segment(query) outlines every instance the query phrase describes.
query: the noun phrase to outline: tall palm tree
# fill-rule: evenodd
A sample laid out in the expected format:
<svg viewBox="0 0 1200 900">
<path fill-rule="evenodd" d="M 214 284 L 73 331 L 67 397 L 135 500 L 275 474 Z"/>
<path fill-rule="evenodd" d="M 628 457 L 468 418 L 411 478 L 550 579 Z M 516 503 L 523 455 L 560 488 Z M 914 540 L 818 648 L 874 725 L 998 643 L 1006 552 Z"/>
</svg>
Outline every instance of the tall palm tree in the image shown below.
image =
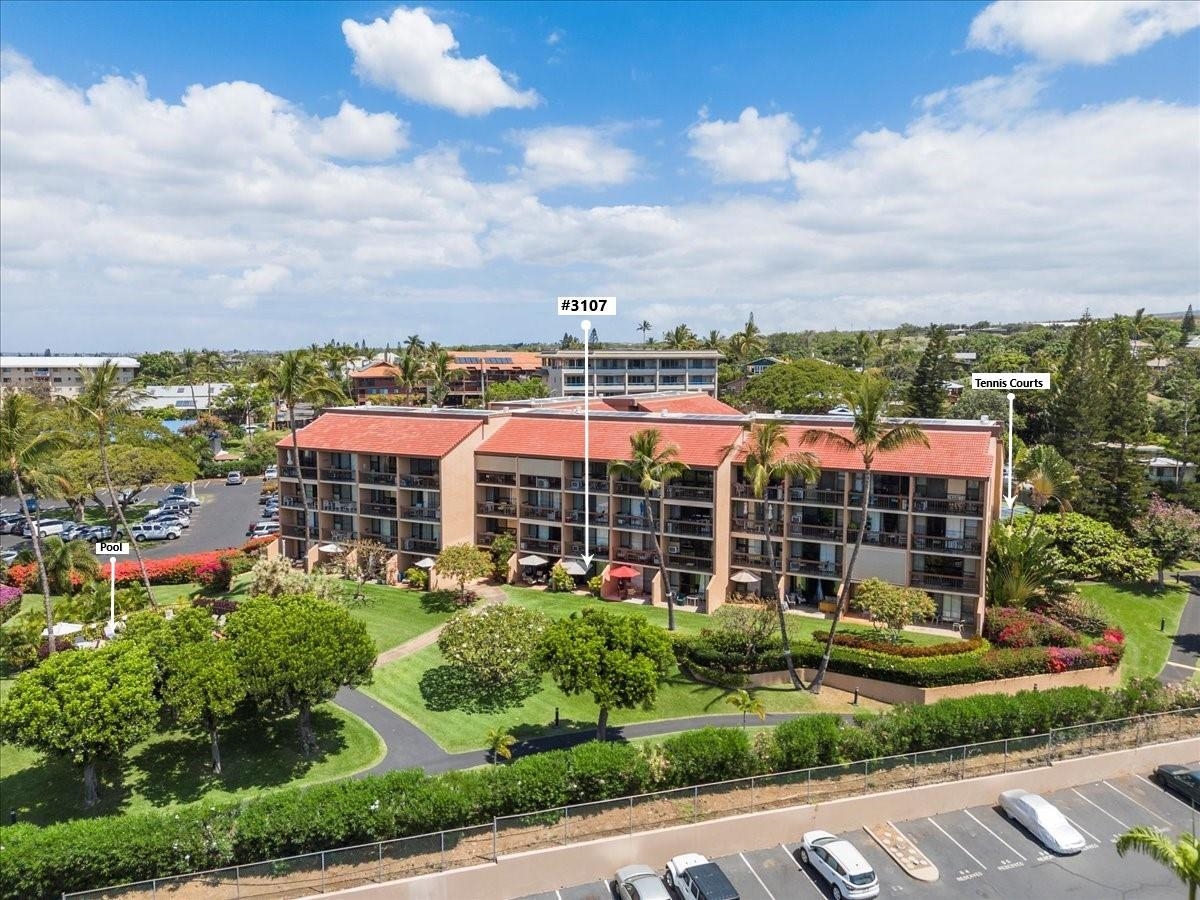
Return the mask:
<svg viewBox="0 0 1200 900">
<path fill-rule="evenodd" d="M 308 551 L 311 540 L 310 508 L 303 478 L 295 417 L 296 406 L 307 402 L 316 408 L 346 401 L 340 386 L 325 373 L 316 358 L 309 352 L 299 350 L 282 353 L 277 361 L 260 372 L 259 381 L 270 393 L 277 403 L 286 405 L 292 450 L 297 475 L 304 522 L 304 550 L 302 557 L 307 568 Z"/>
<path fill-rule="evenodd" d="M 701 348 L 709 350 L 722 350 L 724 345 L 724 339 L 718 330 L 712 329 L 708 334 L 701 342 Z"/>
<path fill-rule="evenodd" d="M 865 331 L 859 331 L 856 336 L 855 343 L 861 368 L 865 370 L 867 366 L 874 348 L 874 344 L 870 334 Z"/>
<path fill-rule="evenodd" d="M 398 360 L 398 371 L 396 377 L 397 382 L 404 388 L 406 403 L 412 404 L 416 386 L 423 381 L 426 375 L 425 363 L 420 354 L 408 351 Z"/>
<path fill-rule="evenodd" d="M 407 337 L 404 343 L 406 349 L 406 353 L 420 356 L 425 348 L 425 343 L 419 334 L 412 334 Z"/>
<path fill-rule="evenodd" d="M 1169 869 L 1187 886 L 1189 900 L 1196 900 L 1198 886 L 1200 882 L 1200 837 L 1184 831 L 1176 840 L 1150 826 L 1135 826 L 1118 837 L 1116 844 L 1118 855 L 1122 857 L 1130 850 L 1144 854 Z"/>
<path fill-rule="evenodd" d="M 79 394 L 70 401 L 74 410 L 85 420 L 91 420 L 95 428 L 101 466 L 109 498 L 126 535 L 130 533 L 128 521 L 112 480 L 108 454 L 114 427 L 129 414 L 134 401 L 139 397 L 138 389 L 120 379 L 120 371 L 112 359 L 107 359 L 100 366 L 80 372 L 82 382 Z M 152 604 L 155 604 L 153 592 L 138 541 L 131 541 L 145 588 Z"/>
<path fill-rule="evenodd" d="M 55 594 L 66 595 L 71 593 L 73 588 L 72 580 L 77 574 L 82 579 L 90 579 L 98 576 L 99 568 L 91 547 L 86 543 L 78 541 L 64 541 L 59 537 L 53 536 L 47 538 L 44 544 L 45 565 L 51 592 Z"/>
<path fill-rule="evenodd" d="M 642 332 L 643 336 L 644 342 L 648 343 L 650 339 L 650 333 L 653 327 L 651 323 L 647 320 L 643 320 L 640 324 L 636 326 L 636 330 Z"/>
<path fill-rule="evenodd" d="M 1031 531 L 1036 518 L 1050 501 L 1055 501 L 1061 511 L 1068 512 L 1071 508 L 1069 500 L 1078 484 L 1079 479 L 1070 463 L 1052 445 L 1036 445 L 1026 449 L 1014 464 L 1013 478 L 1029 486 L 1029 504 L 1033 512 L 1027 530 Z"/>
<path fill-rule="evenodd" d="M 872 489 L 874 463 L 877 454 L 897 451 L 905 447 L 918 444 L 928 447 L 928 438 L 919 426 L 911 422 L 890 422 L 886 416 L 890 385 L 887 379 L 873 370 L 865 370 L 844 399 L 854 412 L 849 437 L 830 429 L 809 429 L 802 435 L 802 442 L 811 444 L 822 443 L 857 454 L 863 461 L 863 479 L 859 526 L 852 552 L 843 577 L 825 650 L 810 688 L 813 693 L 819 693 L 829 662 L 838 624 L 847 604 L 855 565 L 867 530 L 869 501 Z"/>
<path fill-rule="evenodd" d="M 223 365 L 220 355 L 215 351 L 205 349 L 197 350 L 186 348 L 177 355 L 179 372 L 170 383 L 189 386 L 191 397 L 193 414 L 199 416 L 195 387 L 198 382 L 211 383 L 222 369 Z"/>
<path fill-rule="evenodd" d="M 820 466 L 817 457 L 808 452 L 787 453 L 788 439 L 783 426 L 779 421 L 772 420 L 750 424 L 744 469 L 753 496 L 762 503 L 761 520 L 762 533 L 766 548 L 770 578 L 769 597 L 775 601 L 787 671 L 795 688 L 802 688 L 803 684 L 795 668 L 787 628 L 783 595 L 778 591 L 779 575 L 774 544 L 770 531 L 775 518 L 769 487 L 780 484 L 788 477 L 798 477 L 813 481 L 819 476 Z"/>
<path fill-rule="evenodd" d="M 52 427 L 43 405 L 30 395 L 15 391 L 0 395 L 0 452 L 12 478 L 22 514 L 29 529 L 43 596 L 49 652 L 55 652 L 55 642 L 52 636 L 54 624 L 50 585 L 43 550 L 42 539 L 34 525 L 27 503 L 24 485 L 38 477 L 39 467 L 66 444 L 65 432 Z"/>
<path fill-rule="evenodd" d="M 624 480 L 638 482 L 643 492 L 644 506 L 650 521 L 650 529 L 654 539 L 654 553 L 668 608 L 668 630 L 675 631 L 674 597 L 666 571 L 662 550 L 661 517 L 655 516 L 652 497 L 656 494 L 665 498 L 664 486 L 666 482 L 683 474 L 688 466 L 678 459 L 679 449 L 674 445 L 661 446 L 662 436 L 658 429 L 648 428 L 630 435 L 631 456 L 630 460 L 611 460 L 607 467 L 608 474 Z"/>
<path fill-rule="evenodd" d="M 696 342 L 696 336 L 690 327 L 685 324 L 681 324 L 663 334 L 663 343 L 668 349 L 683 350 L 694 348 Z"/>
<path fill-rule="evenodd" d="M 454 358 L 451 353 L 439 347 L 431 357 L 426 372 L 429 382 L 429 396 L 432 403 L 439 406 L 443 404 L 449 392 L 451 384 L 461 376 L 461 371 L 453 368 Z"/>
</svg>

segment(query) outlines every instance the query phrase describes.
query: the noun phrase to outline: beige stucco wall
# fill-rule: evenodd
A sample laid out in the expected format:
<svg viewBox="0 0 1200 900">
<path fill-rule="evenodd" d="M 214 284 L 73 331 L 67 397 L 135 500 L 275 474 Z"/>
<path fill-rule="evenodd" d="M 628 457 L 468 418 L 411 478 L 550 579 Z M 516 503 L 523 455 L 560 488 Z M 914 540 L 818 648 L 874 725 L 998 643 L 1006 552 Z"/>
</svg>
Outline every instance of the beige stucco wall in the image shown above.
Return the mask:
<svg viewBox="0 0 1200 900">
<path fill-rule="evenodd" d="M 865 545 L 860 550 L 855 566 L 853 576 L 855 583 L 874 577 L 896 584 L 905 585 L 908 579 L 908 552 L 903 549 L 887 549 Z M 853 551 L 853 545 L 847 545 L 842 550 L 844 563 L 848 564 L 849 557 Z"/>
<path fill-rule="evenodd" d="M 514 473 L 516 472 L 517 457 L 485 455 L 480 454 L 476 456 L 476 465 L 478 470 L 483 471 Z"/>
<path fill-rule="evenodd" d="M 476 429 L 441 459 L 440 466 L 441 544 L 443 548 L 451 545 L 464 543 L 475 544 L 475 450 L 484 439 L 484 428 Z"/>
</svg>

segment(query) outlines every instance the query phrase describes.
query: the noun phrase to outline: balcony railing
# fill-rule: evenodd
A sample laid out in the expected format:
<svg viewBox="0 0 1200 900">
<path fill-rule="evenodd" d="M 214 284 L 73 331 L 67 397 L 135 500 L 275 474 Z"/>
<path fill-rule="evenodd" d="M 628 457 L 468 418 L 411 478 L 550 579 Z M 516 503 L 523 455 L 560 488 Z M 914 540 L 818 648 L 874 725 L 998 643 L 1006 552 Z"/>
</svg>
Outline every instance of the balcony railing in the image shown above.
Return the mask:
<svg viewBox="0 0 1200 900">
<path fill-rule="evenodd" d="M 841 573 L 841 564 L 837 561 L 828 561 L 792 558 L 788 562 L 786 570 L 790 573 L 813 575 L 827 577 L 839 577 Z"/>
<path fill-rule="evenodd" d="M 976 575 L 962 576 L 949 573 L 939 573 L 912 571 L 910 577 L 910 584 L 914 586 L 946 590 L 963 593 L 973 593 L 979 590 L 979 580 Z"/>
<path fill-rule="evenodd" d="M 358 507 L 357 503 L 353 501 L 335 500 L 332 499 L 328 500 L 322 500 L 320 507 L 322 511 L 336 513 L 356 513 Z"/>
<path fill-rule="evenodd" d="M 894 532 L 872 531 L 868 530 L 864 535 L 863 543 L 867 545 L 904 548 L 907 544 L 907 534 L 902 532 Z M 857 539 L 858 530 L 852 526 L 847 535 L 847 543 L 854 543 Z"/>
<path fill-rule="evenodd" d="M 294 478 L 298 477 L 298 471 L 296 466 L 292 465 L 284 465 L 279 468 L 280 476 L 284 478 Z"/>
<path fill-rule="evenodd" d="M 636 482 L 620 480 L 613 481 L 612 490 L 614 494 L 630 496 L 642 496 L 644 492 L 640 484 Z M 650 493 L 652 497 L 660 496 L 658 491 Z"/>
<path fill-rule="evenodd" d="M 520 508 L 520 517 L 524 518 L 549 521 L 561 521 L 563 510 L 559 507 L 548 507 L 522 504 Z"/>
<path fill-rule="evenodd" d="M 415 538 L 405 538 L 403 542 L 404 550 L 408 552 L 415 552 L 430 553 L 437 552 L 439 548 L 439 542 L 434 540 Z"/>
<path fill-rule="evenodd" d="M 713 498 L 713 488 L 688 485 L 667 485 L 666 490 L 666 497 L 670 499 L 676 499 L 711 502 Z"/>
<path fill-rule="evenodd" d="M 353 531 L 334 530 L 330 532 L 331 540 L 336 541 L 351 541 L 359 539 L 359 532 Z"/>
<path fill-rule="evenodd" d="M 361 537 L 365 540 L 373 541 L 380 544 L 385 547 L 393 550 L 398 548 L 398 540 L 397 536 L 371 532 L 363 532 Z"/>
<path fill-rule="evenodd" d="M 739 482 L 733 482 L 733 495 L 738 498 L 755 499 L 751 485 Z M 773 486 L 765 489 L 762 499 L 766 501 L 777 502 L 783 500 L 784 494 L 782 486 Z"/>
<path fill-rule="evenodd" d="M 496 501 L 481 501 L 477 503 L 477 512 L 482 514 L 508 516 L 516 516 L 517 512 L 516 505 L 510 502 Z"/>
<path fill-rule="evenodd" d="M 744 517 L 734 517 L 732 521 L 732 528 L 735 531 L 759 534 L 763 532 L 763 520 L 758 518 Z M 767 527 L 770 534 L 779 535 L 783 534 L 783 522 L 776 520 L 772 520 L 767 523 Z"/>
<path fill-rule="evenodd" d="M 586 480 L 587 488 L 591 493 L 596 493 L 607 494 L 609 491 L 609 483 L 607 479 L 593 479 Z M 567 486 L 567 490 L 574 492 L 583 492 L 585 489 L 585 479 L 577 478 L 568 479 Z"/>
<path fill-rule="evenodd" d="M 691 535 L 705 537 L 711 537 L 713 533 L 712 523 L 707 521 L 689 520 L 669 519 L 666 523 L 666 531 L 670 534 Z"/>
<path fill-rule="evenodd" d="M 713 572 L 713 561 L 711 557 L 700 557 L 683 554 L 668 553 L 666 557 L 666 566 L 696 571 Z"/>
<path fill-rule="evenodd" d="M 809 538 L 825 541 L 835 541 L 840 542 L 842 538 L 842 527 L 811 524 L 804 524 L 793 518 L 789 530 L 790 536 Z"/>
<path fill-rule="evenodd" d="M 477 479 L 478 483 L 491 485 L 516 486 L 516 475 L 512 473 L 480 471 L 477 475 Z"/>
<path fill-rule="evenodd" d="M 638 549 L 627 547 L 618 546 L 612 549 L 612 558 L 619 561 L 632 562 L 644 564 L 653 564 L 657 561 L 657 556 L 656 552 L 652 550 Z"/>
<path fill-rule="evenodd" d="M 437 521 L 440 517 L 440 507 L 403 507 L 400 511 L 400 518 L 405 519 L 411 519 L 429 521 Z"/>
<path fill-rule="evenodd" d="M 491 546 L 496 539 L 501 534 L 508 534 L 515 538 L 516 536 L 516 531 L 511 529 L 506 529 L 499 532 L 485 532 L 477 534 L 477 543 L 482 546 Z"/>
<path fill-rule="evenodd" d="M 872 493 L 868 504 L 869 508 L 899 511 L 905 511 L 909 508 L 908 503 L 908 498 L 904 496 Z M 850 494 L 848 503 L 852 507 L 860 507 L 862 502 L 862 491 L 857 491 Z"/>
<path fill-rule="evenodd" d="M 400 487 L 415 489 L 435 489 L 439 487 L 439 477 L 431 475 L 409 474 L 400 474 L 398 477 L 398 483 Z"/>
<path fill-rule="evenodd" d="M 614 519 L 614 523 L 615 527 L 628 529 L 649 530 L 651 526 L 649 517 L 637 515 L 617 513 Z"/>
<path fill-rule="evenodd" d="M 789 501 L 795 503 L 807 503 L 842 506 L 844 502 L 844 494 L 842 490 L 833 490 L 804 487 L 802 488 L 792 488 L 789 492 Z"/>
<path fill-rule="evenodd" d="M 280 506 L 287 508 L 302 508 L 302 500 L 297 496 L 284 496 L 280 498 Z M 315 502 L 310 497 L 310 506 Z"/>
<path fill-rule="evenodd" d="M 913 539 L 912 550 L 918 550 L 951 553 L 960 553 L 978 556 L 982 551 L 982 542 L 978 538 L 934 536 L 914 534 Z"/>
<path fill-rule="evenodd" d="M 581 524 L 587 522 L 591 524 L 608 525 L 609 521 L 609 515 L 608 511 L 592 512 L 586 515 L 584 510 L 580 509 L 571 509 L 566 511 L 565 516 L 566 521 L 572 523 Z"/>
<path fill-rule="evenodd" d="M 354 470 L 349 468 L 334 468 L 325 468 L 321 470 L 321 479 L 328 481 L 348 482 L 354 480 Z"/>
<path fill-rule="evenodd" d="M 984 505 L 982 501 L 970 500 L 961 495 L 949 495 L 944 498 L 925 497 L 919 494 L 914 498 L 913 505 L 914 512 L 921 513 L 929 512 L 978 517 L 982 515 Z"/>
<path fill-rule="evenodd" d="M 557 477 L 543 476 L 535 476 L 527 475 L 521 477 L 521 485 L 525 488 L 539 490 L 562 490 L 562 479 Z"/>
<path fill-rule="evenodd" d="M 557 555 L 561 552 L 561 542 L 540 539 L 528 538 L 523 538 L 520 542 L 520 549 L 524 551 L 545 552 Z"/>
<path fill-rule="evenodd" d="M 368 484 L 379 485 L 388 485 L 395 486 L 397 482 L 397 473 L 393 472 L 370 470 L 360 471 L 360 482 Z"/>
<path fill-rule="evenodd" d="M 388 518 L 396 518 L 397 509 L 396 504 L 364 502 L 360 504 L 360 511 L 365 515 Z"/>
<path fill-rule="evenodd" d="M 764 569 L 768 569 L 768 560 L 765 554 L 754 554 L 734 552 L 731 557 L 732 564 L 736 566 L 749 567 Z M 778 555 L 776 558 L 778 564 Z"/>
<path fill-rule="evenodd" d="M 609 554 L 609 547 L 606 543 L 601 545 L 589 545 L 591 553 L 597 557 L 604 558 L 608 558 Z M 570 543 L 571 553 L 577 555 L 582 555 L 584 551 L 584 543 L 574 541 Z"/>
<path fill-rule="evenodd" d="M 284 536 L 291 537 L 295 537 L 304 538 L 304 526 L 284 524 L 281 527 L 281 532 Z M 315 536 L 317 533 L 317 529 L 313 528 L 311 533 Z"/>
</svg>

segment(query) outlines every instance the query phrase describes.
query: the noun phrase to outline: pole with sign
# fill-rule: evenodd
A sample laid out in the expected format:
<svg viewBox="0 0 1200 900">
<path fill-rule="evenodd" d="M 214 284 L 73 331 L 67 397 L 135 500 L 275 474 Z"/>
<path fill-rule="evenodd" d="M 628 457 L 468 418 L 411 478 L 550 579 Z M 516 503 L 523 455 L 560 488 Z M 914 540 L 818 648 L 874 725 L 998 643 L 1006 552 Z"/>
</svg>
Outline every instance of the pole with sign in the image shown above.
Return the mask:
<svg viewBox="0 0 1200 900">
<path fill-rule="evenodd" d="M 974 373 L 972 377 L 972 388 L 976 390 L 1003 390 L 1007 392 L 1008 410 L 1008 437 L 1006 481 L 1007 491 L 1004 501 L 1009 511 L 1010 519 L 1015 507 L 1016 495 L 1013 488 L 1014 466 L 1014 444 L 1013 427 L 1015 390 L 1049 390 L 1051 386 L 1051 377 L 1049 373 Z"/>
<path fill-rule="evenodd" d="M 104 630 L 105 636 L 111 640 L 116 636 L 115 604 L 115 591 L 117 555 L 129 555 L 130 551 L 129 543 L 124 542 L 102 541 L 95 544 L 95 551 L 97 555 L 109 554 L 110 580 L 110 615 L 108 623 Z"/>
</svg>

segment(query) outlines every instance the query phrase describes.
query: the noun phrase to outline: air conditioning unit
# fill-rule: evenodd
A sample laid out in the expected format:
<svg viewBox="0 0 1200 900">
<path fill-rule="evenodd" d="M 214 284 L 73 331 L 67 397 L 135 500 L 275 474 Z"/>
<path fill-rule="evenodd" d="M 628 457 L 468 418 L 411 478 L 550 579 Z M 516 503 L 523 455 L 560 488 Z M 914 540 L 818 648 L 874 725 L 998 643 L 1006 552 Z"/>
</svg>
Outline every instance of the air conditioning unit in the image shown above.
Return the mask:
<svg viewBox="0 0 1200 900">
<path fill-rule="evenodd" d="M 676 554 L 680 553 L 680 545 L 675 544 L 671 544 L 668 549 L 670 553 Z"/>
<path fill-rule="evenodd" d="M 525 551 L 529 550 L 529 546 L 528 542 L 521 542 L 520 546 L 521 550 Z"/>
<path fill-rule="evenodd" d="M 574 490 L 578 490 L 583 488 L 583 484 L 582 480 L 572 479 L 570 482 L 570 488 Z"/>
<path fill-rule="evenodd" d="M 535 479 L 535 484 L 537 488 L 549 488 L 550 482 L 548 478 L 539 478 L 541 477 Z"/>
</svg>

